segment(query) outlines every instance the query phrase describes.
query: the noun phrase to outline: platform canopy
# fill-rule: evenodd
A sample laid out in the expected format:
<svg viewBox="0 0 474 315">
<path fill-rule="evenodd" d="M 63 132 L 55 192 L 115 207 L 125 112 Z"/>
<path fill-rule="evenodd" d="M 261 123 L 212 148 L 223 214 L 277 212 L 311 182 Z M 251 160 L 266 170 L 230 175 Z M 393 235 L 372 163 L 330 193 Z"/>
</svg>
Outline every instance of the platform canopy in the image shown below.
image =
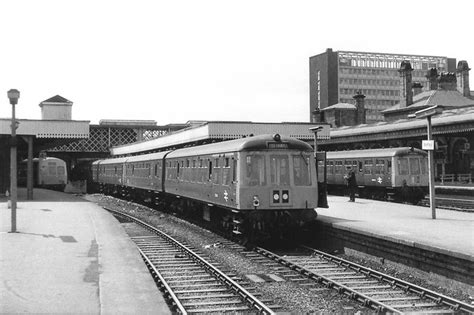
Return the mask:
<svg viewBox="0 0 474 315">
<path fill-rule="evenodd" d="M 312 141 L 315 134 L 308 129 L 320 125 L 324 127 L 317 134 L 319 139 L 329 139 L 329 124 L 321 123 L 300 123 L 294 122 L 272 123 L 251 122 L 247 121 L 242 122 L 238 121 L 205 121 L 203 122 L 189 122 L 190 127 L 152 140 L 139 142 L 122 146 L 114 147 L 110 150 L 112 155 L 128 155 L 167 149 L 169 148 L 196 144 L 199 143 L 236 139 L 252 135 L 269 134 L 278 134 L 296 138 L 305 141 Z"/>
<path fill-rule="evenodd" d="M 16 132 L 17 136 L 34 136 L 37 138 L 89 138 L 89 121 L 59 120 L 35 120 L 17 119 L 18 125 Z M 0 119 L 0 135 L 11 135 L 11 119 Z"/>
</svg>

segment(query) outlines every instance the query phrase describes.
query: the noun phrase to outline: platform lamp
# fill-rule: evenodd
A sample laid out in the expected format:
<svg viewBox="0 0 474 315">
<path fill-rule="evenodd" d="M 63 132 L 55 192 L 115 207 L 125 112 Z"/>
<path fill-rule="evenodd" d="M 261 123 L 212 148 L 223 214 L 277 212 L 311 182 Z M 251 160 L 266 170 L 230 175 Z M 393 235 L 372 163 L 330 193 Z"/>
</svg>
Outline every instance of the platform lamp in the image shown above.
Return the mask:
<svg viewBox="0 0 474 315">
<path fill-rule="evenodd" d="M 15 106 L 18 102 L 20 96 L 20 92 L 16 89 L 12 89 L 7 92 L 10 103 L 12 106 L 11 131 L 11 141 L 10 148 L 11 146 L 10 168 L 11 172 L 10 173 L 11 178 L 10 179 L 11 206 L 11 233 L 16 233 L 16 217 L 17 195 L 17 145 L 16 136 L 17 122 L 15 116 Z"/>
<path fill-rule="evenodd" d="M 428 108 L 424 109 L 418 111 L 413 114 L 408 115 L 408 118 L 427 119 L 427 140 L 422 140 L 422 149 L 428 151 L 428 165 L 429 181 L 429 185 L 430 205 L 432 213 L 432 219 L 436 219 L 436 205 L 435 198 L 434 175 L 434 154 L 435 144 L 432 135 L 432 131 L 431 116 L 442 113 L 443 109 L 440 105 L 436 105 Z"/>
</svg>

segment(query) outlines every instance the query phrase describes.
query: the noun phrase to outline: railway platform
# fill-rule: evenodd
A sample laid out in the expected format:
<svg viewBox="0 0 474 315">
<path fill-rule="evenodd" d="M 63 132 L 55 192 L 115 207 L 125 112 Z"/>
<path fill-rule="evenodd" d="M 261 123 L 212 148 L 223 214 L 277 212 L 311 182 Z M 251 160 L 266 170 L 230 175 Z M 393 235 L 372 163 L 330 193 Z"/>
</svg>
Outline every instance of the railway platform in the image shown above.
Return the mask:
<svg viewBox="0 0 474 315">
<path fill-rule="evenodd" d="M 431 209 L 427 207 L 357 198 L 355 202 L 348 202 L 348 197 L 338 196 L 328 196 L 329 209 L 322 208 L 318 209 L 318 219 L 340 229 L 351 230 L 371 235 L 376 235 L 381 238 L 414 246 L 428 248 L 433 251 L 444 253 L 448 255 L 466 258 L 474 262 L 474 213 L 440 209 L 436 208 L 436 219 L 432 219 Z"/>
<path fill-rule="evenodd" d="M 20 188 L 18 194 L 17 215 L 17 233 L 11 233 L 11 210 L 7 208 L 7 202 L 5 198 L 0 199 L 0 313 L 57 313 L 116 314 L 171 314 L 169 309 L 143 262 L 134 243 L 130 239 L 114 217 L 104 209 L 79 197 L 58 192 L 39 189 L 34 189 L 34 201 L 26 201 L 26 189 Z"/>
</svg>

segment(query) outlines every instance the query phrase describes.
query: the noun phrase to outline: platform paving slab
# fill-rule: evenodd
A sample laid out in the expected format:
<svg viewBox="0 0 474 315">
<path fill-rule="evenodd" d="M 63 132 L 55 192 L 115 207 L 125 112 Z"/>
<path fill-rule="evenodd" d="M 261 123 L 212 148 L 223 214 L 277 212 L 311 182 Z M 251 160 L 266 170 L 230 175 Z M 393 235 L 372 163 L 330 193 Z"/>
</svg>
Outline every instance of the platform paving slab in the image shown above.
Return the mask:
<svg viewBox="0 0 474 315">
<path fill-rule="evenodd" d="M 17 213 L 17 233 L 11 233 L 11 210 L 7 208 L 7 200 L 0 200 L 0 313 L 57 313 L 108 314 L 170 314 L 169 309 L 140 257 L 137 249 L 118 222 L 111 214 L 95 204 L 78 197 L 57 192 L 35 189 L 33 201 L 25 201 L 26 191 L 20 189 Z"/>
</svg>

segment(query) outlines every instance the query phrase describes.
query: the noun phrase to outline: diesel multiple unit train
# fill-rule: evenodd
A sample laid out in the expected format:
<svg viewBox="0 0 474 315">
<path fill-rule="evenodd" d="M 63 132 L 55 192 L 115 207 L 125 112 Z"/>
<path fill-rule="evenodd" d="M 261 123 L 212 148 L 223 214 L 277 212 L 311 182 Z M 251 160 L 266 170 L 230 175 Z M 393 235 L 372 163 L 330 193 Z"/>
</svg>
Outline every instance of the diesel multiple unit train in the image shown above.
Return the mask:
<svg viewBox="0 0 474 315">
<path fill-rule="evenodd" d="M 47 157 L 43 158 L 37 158 L 33 159 L 33 182 L 34 186 L 54 190 L 63 191 L 68 181 L 68 175 L 66 162 L 61 159 L 53 157 Z M 25 160 L 18 164 L 18 186 L 27 186 L 27 164 Z"/>
<path fill-rule="evenodd" d="M 359 196 L 363 198 L 368 198 L 416 203 L 423 199 L 428 190 L 429 182 L 427 155 L 425 151 L 414 148 L 406 147 L 399 147 L 397 148 L 392 148 L 327 152 L 326 165 L 327 186 L 330 193 L 343 194 L 346 188 L 346 181 L 344 177 L 350 169 L 355 172 Z M 322 175 L 324 165 L 319 165 L 318 169 L 318 173 Z"/>
<path fill-rule="evenodd" d="M 236 234 L 251 234 L 258 233 L 259 237 L 273 237 L 299 229 L 315 220 L 318 200 L 317 176 L 312 146 L 295 138 L 285 137 L 276 134 L 255 136 L 233 140 L 136 156 L 115 158 L 95 161 L 92 166 L 93 180 L 102 192 L 119 195 L 165 205 L 175 212 L 187 212 L 210 222 L 215 223 Z"/>
</svg>

